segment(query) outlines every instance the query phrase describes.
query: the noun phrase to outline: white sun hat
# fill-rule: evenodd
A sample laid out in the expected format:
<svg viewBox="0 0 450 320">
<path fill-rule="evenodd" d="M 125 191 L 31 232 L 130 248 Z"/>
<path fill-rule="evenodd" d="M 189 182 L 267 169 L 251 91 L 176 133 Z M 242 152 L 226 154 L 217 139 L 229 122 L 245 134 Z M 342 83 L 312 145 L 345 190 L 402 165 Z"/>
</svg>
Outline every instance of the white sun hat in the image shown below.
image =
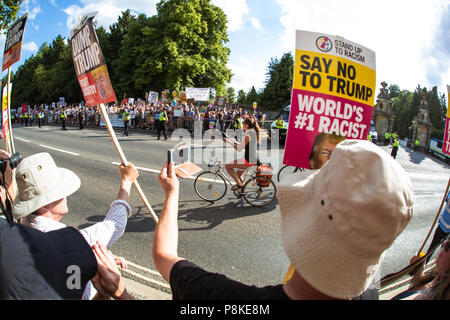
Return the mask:
<svg viewBox="0 0 450 320">
<path fill-rule="evenodd" d="M 411 181 L 404 169 L 384 151 L 369 141 L 348 140 L 340 143 L 333 152 L 330 159 L 322 169 L 302 180 L 298 180 L 295 175 L 288 177 L 279 187 L 278 196 L 281 210 L 282 228 L 282 241 L 285 252 L 299 274 L 315 289 L 331 297 L 342 299 L 354 298 L 366 291 L 372 282 L 384 253 L 408 224 L 413 214 L 413 193 Z"/>
<path fill-rule="evenodd" d="M 21 219 L 33 213 L 39 209 L 51 203 L 62 199 L 76 192 L 81 187 L 81 182 L 78 176 L 70 170 L 62 168 L 58 168 L 50 154 L 46 153 L 39 153 L 26 158 L 16 167 L 16 179 L 18 188 L 18 192 L 13 205 L 13 214 L 16 219 Z"/>
</svg>

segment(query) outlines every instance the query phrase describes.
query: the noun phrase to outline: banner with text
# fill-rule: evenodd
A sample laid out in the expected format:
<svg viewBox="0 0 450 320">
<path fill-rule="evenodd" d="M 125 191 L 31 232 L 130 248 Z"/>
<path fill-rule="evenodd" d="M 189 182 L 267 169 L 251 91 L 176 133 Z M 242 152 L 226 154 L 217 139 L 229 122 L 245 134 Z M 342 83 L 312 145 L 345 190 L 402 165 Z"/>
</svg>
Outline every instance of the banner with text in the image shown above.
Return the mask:
<svg viewBox="0 0 450 320">
<path fill-rule="evenodd" d="M 447 84 L 448 94 L 447 99 L 448 103 L 447 112 L 446 123 L 446 127 L 443 145 L 442 150 L 445 154 L 450 155 L 450 86 L 448 85 Z"/>
<path fill-rule="evenodd" d="M 328 138 L 335 135 L 351 139 L 367 139 L 373 112 L 376 77 L 376 69 L 375 52 L 339 36 L 335 36 L 319 33 L 303 31 L 296 31 L 296 49 L 293 86 L 290 117 L 283 164 L 296 167 L 311 168 L 310 164 L 326 144 Z"/>
<path fill-rule="evenodd" d="M 103 103 L 114 102 L 117 100 L 112 86 L 106 64 L 104 58 L 93 24 L 93 17 L 91 17 L 77 31 L 72 31 L 72 55 L 76 72 L 85 100 L 86 105 L 92 107 Z"/>
<path fill-rule="evenodd" d="M 7 34 L 5 45 L 3 61 L 2 66 L 2 71 L 4 71 L 16 62 L 20 60 L 23 35 L 27 19 L 27 14 L 26 14 L 20 18 L 8 29 Z"/>
<path fill-rule="evenodd" d="M 153 104 L 157 104 L 158 102 L 159 95 L 158 92 L 154 92 L 150 91 L 148 97 L 148 103 Z"/>
<path fill-rule="evenodd" d="M 7 86 L 4 86 L 3 90 L 2 103 L 2 129 L 3 139 L 5 142 L 5 151 L 9 153 L 11 153 L 11 145 L 10 124 L 10 111 L 8 107 L 8 94 L 10 95 L 11 93 L 12 84 L 10 84 L 10 88 L 9 93 L 8 93 Z"/>
<path fill-rule="evenodd" d="M 186 87 L 186 99 L 194 99 L 197 101 L 209 101 L 210 99 L 210 88 L 190 88 Z"/>
</svg>

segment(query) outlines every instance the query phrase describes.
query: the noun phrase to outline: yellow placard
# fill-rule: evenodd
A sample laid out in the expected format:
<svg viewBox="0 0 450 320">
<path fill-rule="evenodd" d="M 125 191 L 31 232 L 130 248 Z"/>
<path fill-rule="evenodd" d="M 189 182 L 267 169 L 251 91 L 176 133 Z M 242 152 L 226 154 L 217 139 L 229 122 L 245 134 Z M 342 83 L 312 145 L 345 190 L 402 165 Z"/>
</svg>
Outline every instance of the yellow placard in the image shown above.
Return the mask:
<svg viewBox="0 0 450 320">
<path fill-rule="evenodd" d="M 296 54 L 294 84 L 295 89 L 310 91 L 334 96 L 359 102 L 366 105 L 374 106 L 375 97 L 375 93 L 372 88 L 375 88 L 376 80 L 376 72 L 375 70 L 350 60 L 331 55 L 302 50 L 297 50 Z"/>
</svg>

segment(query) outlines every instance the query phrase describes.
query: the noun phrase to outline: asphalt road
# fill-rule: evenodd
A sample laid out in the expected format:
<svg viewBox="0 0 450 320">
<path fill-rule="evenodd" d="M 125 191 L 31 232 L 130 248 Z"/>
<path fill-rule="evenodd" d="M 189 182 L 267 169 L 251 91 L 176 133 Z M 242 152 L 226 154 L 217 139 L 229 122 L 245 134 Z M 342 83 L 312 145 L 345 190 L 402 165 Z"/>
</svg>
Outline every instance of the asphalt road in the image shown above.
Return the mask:
<svg viewBox="0 0 450 320">
<path fill-rule="evenodd" d="M 279 207 L 277 201 L 265 208 L 254 208 L 235 198 L 230 191 L 222 200 L 212 205 L 201 200 L 195 193 L 192 180 L 182 180 L 179 216 L 179 254 L 210 271 L 222 273 L 236 280 L 260 286 L 278 284 L 283 278 L 289 263 L 283 251 L 280 238 L 280 218 Z M 102 220 L 118 191 L 120 179 L 117 167 L 113 162 L 120 162 L 106 131 L 98 130 L 77 130 L 73 127 L 63 133 L 58 127 L 24 128 L 19 126 L 14 129 L 16 151 L 26 156 L 40 152 L 50 152 L 58 166 L 75 171 L 82 181 L 82 187 L 73 195 L 68 198 L 69 212 L 62 221 L 68 225 L 83 228 Z M 407 265 L 410 257 L 418 250 L 430 227 L 441 202 L 450 174 L 450 167 L 442 162 L 421 153 L 410 153 L 408 149 L 400 148 L 398 160 L 412 179 L 415 193 L 414 217 L 406 229 L 387 252 L 381 271 L 382 276 L 397 271 Z M 159 214 L 164 201 L 164 194 L 158 183 L 157 174 L 167 159 L 167 150 L 179 142 L 172 141 L 156 141 L 155 135 L 131 133 L 129 137 L 122 137 L 118 131 L 119 140 L 128 160 L 141 168 L 139 182 L 154 210 Z M 130 202 L 134 214 L 129 220 L 125 235 L 111 248 L 113 252 L 139 265 L 156 271 L 151 256 L 151 246 L 155 224 L 134 190 Z M 282 160 L 283 150 L 275 149 L 262 158 L 267 161 L 272 156 L 272 164 L 277 170 Z M 232 155 L 232 151 L 219 148 L 219 152 L 224 151 L 228 160 Z M 206 162 L 212 149 L 206 149 L 203 157 Z"/>
</svg>

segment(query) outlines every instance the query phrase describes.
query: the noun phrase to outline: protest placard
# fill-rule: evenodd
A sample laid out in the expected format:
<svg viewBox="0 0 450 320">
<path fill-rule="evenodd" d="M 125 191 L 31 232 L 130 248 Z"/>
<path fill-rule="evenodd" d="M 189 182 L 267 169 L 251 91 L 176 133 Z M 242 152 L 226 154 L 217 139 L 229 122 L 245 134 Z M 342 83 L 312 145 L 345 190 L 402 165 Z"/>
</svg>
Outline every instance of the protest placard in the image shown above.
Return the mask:
<svg viewBox="0 0 450 320">
<path fill-rule="evenodd" d="M 156 104 L 158 102 L 159 94 L 156 92 L 154 92 L 150 91 L 148 95 L 148 103 L 152 104 Z"/>
<path fill-rule="evenodd" d="M 218 106 L 224 106 L 226 104 L 227 100 L 225 97 L 216 97 L 215 105 L 216 104 Z"/>
<path fill-rule="evenodd" d="M 446 127 L 443 145 L 442 150 L 442 152 L 448 155 L 450 155 L 450 86 L 448 85 L 447 84 L 448 94 L 447 100 L 448 104 L 446 122 Z"/>
<path fill-rule="evenodd" d="M 321 149 L 321 141 L 325 141 L 331 134 L 351 139 L 366 139 L 370 129 L 370 124 L 373 112 L 376 77 L 376 71 L 375 52 L 360 45 L 340 37 L 319 33 L 303 31 L 296 31 L 296 48 L 291 109 L 283 164 L 303 168 L 310 168 L 310 161 Z"/>
<path fill-rule="evenodd" d="M 10 112 L 8 104 L 8 97 L 11 93 L 11 91 L 12 85 L 9 86 L 9 94 L 8 91 L 8 87 L 6 84 L 3 89 L 2 104 L 2 129 L 3 139 L 5 142 L 5 151 L 9 153 L 12 153 L 11 139 L 10 132 Z"/>
<path fill-rule="evenodd" d="M 27 14 L 26 14 L 20 18 L 8 29 L 7 34 L 5 45 L 3 61 L 2 67 L 2 71 L 4 71 L 10 67 L 16 62 L 20 60 L 23 35 L 27 19 Z"/>
<path fill-rule="evenodd" d="M 111 84 L 106 64 L 103 55 L 93 24 L 93 19 L 98 12 L 85 15 L 79 19 L 79 24 L 71 31 L 72 47 L 72 54 L 76 72 L 85 100 L 87 106 L 94 106 L 99 105 L 99 109 L 108 132 L 121 161 L 124 166 L 128 166 L 128 161 L 119 143 L 106 109 L 105 103 L 114 102 L 117 100 Z M 151 206 L 137 181 L 134 184 L 138 194 L 150 213 L 155 222 L 158 223 L 158 217 Z"/>
<path fill-rule="evenodd" d="M 186 99 L 195 99 L 195 101 L 209 101 L 210 97 L 210 88 L 192 88 L 186 87 Z"/>
<path fill-rule="evenodd" d="M 86 105 L 92 107 L 104 103 L 113 102 L 117 100 L 112 86 L 110 80 L 106 64 L 103 55 L 93 24 L 93 17 L 90 17 L 80 28 L 72 31 L 71 39 L 72 49 L 72 54 L 76 73 L 85 99 Z"/>
</svg>

